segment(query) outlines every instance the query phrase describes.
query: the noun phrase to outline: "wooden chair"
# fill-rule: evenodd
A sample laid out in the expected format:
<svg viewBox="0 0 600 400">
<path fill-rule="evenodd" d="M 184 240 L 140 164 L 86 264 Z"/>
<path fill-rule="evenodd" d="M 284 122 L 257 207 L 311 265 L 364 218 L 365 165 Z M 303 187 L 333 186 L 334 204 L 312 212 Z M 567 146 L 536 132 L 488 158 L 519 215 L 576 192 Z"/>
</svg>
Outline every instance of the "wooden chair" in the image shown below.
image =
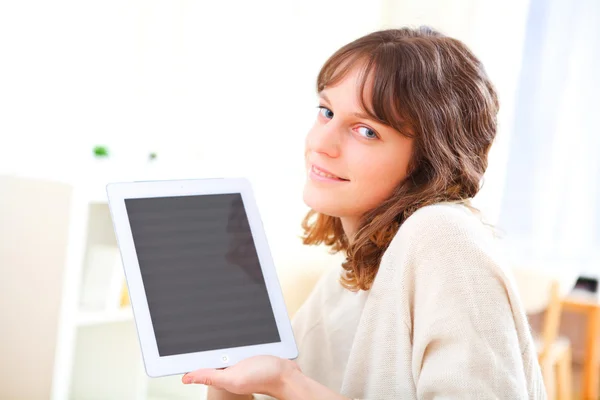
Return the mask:
<svg viewBox="0 0 600 400">
<path fill-rule="evenodd" d="M 543 312 L 543 324 L 540 332 L 534 334 L 535 342 L 538 354 L 538 359 L 542 372 L 549 400 L 555 399 L 560 400 L 572 400 L 572 366 L 571 345 L 568 339 L 559 336 L 559 332 L 562 309 L 561 287 L 559 280 L 539 269 L 529 268 L 515 268 L 513 270 L 518 290 L 527 314 L 531 315 Z"/>
</svg>

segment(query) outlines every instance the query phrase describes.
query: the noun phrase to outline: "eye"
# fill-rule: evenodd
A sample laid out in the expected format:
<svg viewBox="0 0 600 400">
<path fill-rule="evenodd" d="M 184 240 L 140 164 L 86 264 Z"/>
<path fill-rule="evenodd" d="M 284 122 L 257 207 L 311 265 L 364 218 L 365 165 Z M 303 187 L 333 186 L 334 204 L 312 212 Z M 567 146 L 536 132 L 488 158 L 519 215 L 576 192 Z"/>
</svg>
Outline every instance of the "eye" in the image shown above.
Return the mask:
<svg viewBox="0 0 600 400">
<path fill-rule="evenodd" d="M 378 137 L 377 133 L 368 127 L 362 126 L 356 129 L 359 134 L 364 137 L 368 139 L 377 139 Z"/>
<path fill-rule="evenodd" d="M 334 113 L 330 110 L 327 108 L 323 106 L 318 106 L 319 112 L 322 116 L 328 119 L 332 119 L 334 115 Z"/>
</svg>

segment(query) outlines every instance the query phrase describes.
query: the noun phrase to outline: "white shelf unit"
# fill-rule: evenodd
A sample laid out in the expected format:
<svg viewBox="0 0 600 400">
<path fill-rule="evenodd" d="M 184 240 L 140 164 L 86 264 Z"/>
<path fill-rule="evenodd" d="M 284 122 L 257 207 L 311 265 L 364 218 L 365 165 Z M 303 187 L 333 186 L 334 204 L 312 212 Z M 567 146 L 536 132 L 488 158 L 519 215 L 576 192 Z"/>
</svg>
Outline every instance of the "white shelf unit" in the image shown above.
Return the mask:
<svg viewBox="0 0 600 400">
<path fill-rule="evenodd" d="M 118 310 L 101 312 L 93 311 L 86 311 L 84 310 L 79 312 L 77 318 L 77 324 L 80 326 L 91 326 L 103 324 L 107 323 L 131 321 L 133 318 L 131 307 L 124 307 Z"/>
<path fill-rule="evenodd" d="M 105 184 L 83 185 L 28 177 L 0 176 L 0 240 L 5 243 L 0 249 L 0 267 L 7 278 L 0 287 L 0 317 L 9 329 L 2 334 L 5 344 L 0 346 L 3 357 L 0 368 L 0 398 L 43 398 L 55 400 L 87 400 L 202 399 L 206 397 L 206 387 L 201 385 L 182 385 L 180 376 L 149 378 L 145 373 L 131 307 L 119 308 L 119 293 L 106 286 L 106 282 L 123 280 L 122 271 L 115 278 L 115 265 L 106 265 L 106 271 L 111 277 L 102 280 L 98 274 L 89 278 L 90 268 L 105 267 L 94 250 L 99 246 L 119 252 L 105 195 Z M 97 295 L 103 291 L 112 297 L 107 304 L 83 305 L 83 299 L 92 291 Z M 41 281 L 39 286 L 26 287 L 33 277 Z M 102 282 L 102 287 L 93 286 Z"/>
</svg>

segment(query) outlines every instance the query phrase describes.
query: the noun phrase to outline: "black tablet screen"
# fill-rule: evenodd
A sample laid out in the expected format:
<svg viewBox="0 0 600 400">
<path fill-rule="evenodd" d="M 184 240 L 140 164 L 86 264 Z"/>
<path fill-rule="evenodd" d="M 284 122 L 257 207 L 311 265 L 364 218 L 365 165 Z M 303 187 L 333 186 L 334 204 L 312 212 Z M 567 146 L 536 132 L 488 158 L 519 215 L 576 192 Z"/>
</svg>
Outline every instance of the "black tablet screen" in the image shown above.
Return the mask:
<svg viewBox="0 0 600 400">
<path fill-rule="evenodd" d="M 276 342 L 280 339 L 241 195 L 236 194 L 225 194 L 133 199 L 125 199 L 126 207 L 160 356 L 166 356 L 194 352 Z"/>
</svg>

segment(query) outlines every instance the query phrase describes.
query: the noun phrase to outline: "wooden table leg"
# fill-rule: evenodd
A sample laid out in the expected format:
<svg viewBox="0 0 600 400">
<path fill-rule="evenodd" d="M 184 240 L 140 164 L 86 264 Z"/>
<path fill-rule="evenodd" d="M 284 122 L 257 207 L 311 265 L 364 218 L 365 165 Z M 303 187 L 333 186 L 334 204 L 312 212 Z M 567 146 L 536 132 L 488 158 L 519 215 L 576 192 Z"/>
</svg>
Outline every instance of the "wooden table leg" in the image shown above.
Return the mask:
<svg viewBox="0 0 600 400">
<path fill-rule="evenodd" d="M 589 311 L 586 332 L 586 350 L 583 375 L 583 389 L 582 398 L 585 400 L 595 400 L 599 399 L 599 381 L 598 376 L 600 373 L 600 366 L 598 340 L 600 333 L 600 308 L 596 307 Z"/>
</svg>

